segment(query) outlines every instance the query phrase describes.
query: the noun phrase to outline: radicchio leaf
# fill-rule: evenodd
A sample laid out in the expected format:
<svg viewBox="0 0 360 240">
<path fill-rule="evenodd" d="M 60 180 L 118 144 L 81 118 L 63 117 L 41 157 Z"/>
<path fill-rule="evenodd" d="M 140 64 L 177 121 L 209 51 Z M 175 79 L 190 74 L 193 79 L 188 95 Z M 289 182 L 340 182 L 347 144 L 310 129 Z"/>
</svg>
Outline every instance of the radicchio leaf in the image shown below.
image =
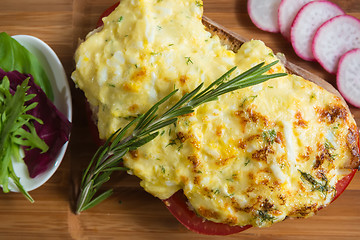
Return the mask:
<svg viewBox="0 0 360 240">
<path fill-rule="evenodd" d="M 69 139 L 71 124 L 68 120 L 55 106 L 47 97 L 46 95 L 40 87 L 34 83 L 33 77 L 29 74 L 23 74 L 17 71 L 6 72 L 0 68 L 0 80 L 5 76 L 7 76 L 10 82 L 10 90 L 12 94 L 16 91 L 16 87 L 22 83 L 26 78 L 30 77 L 28 85 L 30 87 L 26 94 L 35 94 L 37 95 L 26 104 L 30 104 L 34 102 L 38 102 L 38 105 L 27 113 L 42 120 L 44 124 L 39 124 L 38 122 L 34 122 L 35 129 L 39 137 L 44 140 L 49 147 L 47 152 L 43 153 L 38 149 L 32 149 L 30 150 L 24 149 L 25 155 L 24 160 L 26 165 L 27 165 L 30 177 L 34 178 L 41 173 L 48 169 L 53 162 L 64 143 L 66 143 Z"/>
</svg>

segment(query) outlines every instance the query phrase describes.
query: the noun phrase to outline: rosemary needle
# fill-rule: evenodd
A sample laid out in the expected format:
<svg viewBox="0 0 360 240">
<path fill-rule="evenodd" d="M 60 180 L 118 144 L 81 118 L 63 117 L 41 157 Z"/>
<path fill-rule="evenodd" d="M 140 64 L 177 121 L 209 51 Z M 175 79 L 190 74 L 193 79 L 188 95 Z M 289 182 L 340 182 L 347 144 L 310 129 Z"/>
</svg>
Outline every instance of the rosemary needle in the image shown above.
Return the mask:
<svg viewBox="0 0 360 240">
<path fill-rule="evenodd" d="M 109 180 L 112 172 L 120 170 L 127 170 L 127 168 L 121 166 L 123 156 L 129 151 L 136 149 L 157 137 L 160 129 L 176 122 L 178 117 L 182 115 L 192 113 L 196 107 L 207 102 L 214 101 L 221 95 L 243 88 L 261 83 L 270 79 L 285 76 L 287 73 L 280 73 L 268 75 L 264 74 L 274 65 L 279 61 L 275 61 L 267 65 L 261 63 L 255 66 L 230 80 L 229 77 L 236 67 L 232 68 L 218 79 L 212 83 L 202 91 L 203 83 L 189 93 L 187 93 L 176 103 L 168 110 L 160 116 L 157 114 L 159 106 L 173 96 L 178 90 L 173 91 L 150 108 L 146 113 L 139 116 L 133 120 L 122 129 L 119 129 L 108 138 L 104 145 L 99 148 L 91 160 L 89 165 L 83 174 L 79 194 L 77 198 L 76 213 L 79 213 L 92 207 L 103 201 L 113 193 L 112 189 L 108 190 L 97 196 L 95 196 L 100 187 Z M 135 126 L 133 130 L 129 131 L 131 126 Z"/>
</svg>

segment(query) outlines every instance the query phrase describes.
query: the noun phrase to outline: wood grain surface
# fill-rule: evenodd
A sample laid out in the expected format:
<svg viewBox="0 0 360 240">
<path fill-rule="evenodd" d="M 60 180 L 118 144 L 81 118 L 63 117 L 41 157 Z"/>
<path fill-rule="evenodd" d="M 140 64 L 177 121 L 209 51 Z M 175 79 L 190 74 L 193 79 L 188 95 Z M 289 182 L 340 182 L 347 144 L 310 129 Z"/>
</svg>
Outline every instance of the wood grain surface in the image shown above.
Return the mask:
<svg viewBox="0 0 360 240">
<path fill-rule="evenodd" d="M 82 93 L 76 89 L 70 79 L 70 75 L 74 68 L 73 54 L 79 38 L 83 38 L 95 25 L 98 17 L 107 7 L 113 4 L 116 0 L 0 0 L 0 32 L 5 31 L 11 35 L 24 34 L 36 36 L 50 45 L 59 56 L 66 70 L 72 90 L 74 112 L 72 134 L 68 150 L 62 163 L 55 175 L 42 187 L 31 192 L 36 203 L 30 204 L 20 193 L 3 194 L 0 190 L 0 239 L 173 239 L 326 239 L 360 239 L 360 174 L 358 173 L 346 191 L 336 201 L 313 217 L 305 219 L 286 220 L 269 228 L 253 228 L 241 233 L 223 237 L 198 235 L 187 230 L 168 212 L 162 202 L 148 194 L 139 187 L 139 181 L 134 177 L 123 174 L 114 175 L 105 188 L 113 187 L 115 191 L 114 195 L 100 205 L 79 215 L 74 215 L 71 210 L 81 170 L 85 168 L 96 148 L 88 129 Z M 304 61 L 297 57 L 290 45 L 280 34 L 269 33 L 258 30 L 251 22 L 246 11 L 246 0 L 204 0 L 204 11 L 206 16 L 247 39 L 261 39 L 276 52 L 283 52 L 289 60 L 335 85 L 335 76 L 327 73 L 317 63 Z M 331 0 L 343 8 L 349 14 L 360 19 L 360 0 Z M 349 106 L 359 127 L 360 124 L 360 109 Z"/>
</svg>

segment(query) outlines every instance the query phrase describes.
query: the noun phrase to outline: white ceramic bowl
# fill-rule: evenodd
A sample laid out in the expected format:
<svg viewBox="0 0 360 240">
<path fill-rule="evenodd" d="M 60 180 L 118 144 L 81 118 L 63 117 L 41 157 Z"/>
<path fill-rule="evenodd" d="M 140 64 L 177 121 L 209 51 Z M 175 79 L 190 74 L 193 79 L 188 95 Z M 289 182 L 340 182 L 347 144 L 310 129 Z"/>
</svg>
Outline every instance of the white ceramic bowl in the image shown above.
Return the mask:
<svg viewBox="0 0 360 240">
<path fill-rule="evenodd" d="M 35 37 L 27 35 L 17 35 L 11 36 L 38 58 L 44 69 L 50 81 L 54 95 L 54 103 L 58 110 L 62 112 L 67 117 L 70 122 L 72 121 L 72 109 L 71 94 L 65 71 L 59 59 L 53 50 L 43 41 Z M 52 166 L 44 172 L 34 178 L 30 178 L 25 163 L 13 161 L 15 174 L 20 177 L 20 182 L 27 192 L 33 190 L 44 184 L 55 172 L 59 166 L 63 158 L 69 142 L 66 142 L 60 150 L 57 156 L 53 161 Z M 18 191 L 17 187 L 9 182 L 9 188 L 13 191 L 17 192 Z"/>
</svg>

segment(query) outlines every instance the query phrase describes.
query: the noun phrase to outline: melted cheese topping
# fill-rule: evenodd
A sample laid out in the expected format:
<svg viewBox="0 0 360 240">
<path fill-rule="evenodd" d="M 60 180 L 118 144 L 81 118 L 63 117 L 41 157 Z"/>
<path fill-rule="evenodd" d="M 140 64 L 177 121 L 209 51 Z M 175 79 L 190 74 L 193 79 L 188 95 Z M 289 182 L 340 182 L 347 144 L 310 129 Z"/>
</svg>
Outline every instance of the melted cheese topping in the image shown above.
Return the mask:
<svg viewBox="0 0 360 240">
<path fill-rule="evenodd" d="M 349 172 L 343 169 L 349 159 L 354 157 L 348 143 L 349 132 L 356 128 L 354 121 L 339 98 L 312 83 L 294 75 L 290 75 L 221 96 L 218 101 L 202 105 L 192 114 L 180 117 L 176 124 L 163 129 L 158 137 L 144 146 L 126 155 L 124 162 L 131 172 L 142 179 L 141 186 L 155 196 L 165 200 L 181 188 L 196 212 L 209 220 L 235 225 L 268 226 L 283 219 L 287 216 L 302 217 L 311 215 L 321 207 L 329 204 L 335 194 L 335 183 Z M 180 89 L 180 93 L 166 104 L 164 108 L 169 107 L 185 93 L 190 91 L 203 82 L 208 85 L 234 66 L 238 67 L 234 76 L 263 61 L 267 63 L 277 60 L 270 49 L 260 41 L 253 40 L 246 43 L 235 53 L 221 45 L 219 38 L 207 32 L 201 22 L 203 10 L 201 1 L 187 0 L 122 0 L 116 10 L 104 19 L 104 27 L 99 31 L 91 33 L 75 52 L 76 68 L 71 78 L 84 92 L 91 105 L 97 109 L 98 127 L 101 138 L 109 137 L 114 131 L 128 123 L 130 119 L 145 111 L 175 88 Z M 278 63 L 269 72 L 285 72 L 285 67 Z"/>
</svg>

